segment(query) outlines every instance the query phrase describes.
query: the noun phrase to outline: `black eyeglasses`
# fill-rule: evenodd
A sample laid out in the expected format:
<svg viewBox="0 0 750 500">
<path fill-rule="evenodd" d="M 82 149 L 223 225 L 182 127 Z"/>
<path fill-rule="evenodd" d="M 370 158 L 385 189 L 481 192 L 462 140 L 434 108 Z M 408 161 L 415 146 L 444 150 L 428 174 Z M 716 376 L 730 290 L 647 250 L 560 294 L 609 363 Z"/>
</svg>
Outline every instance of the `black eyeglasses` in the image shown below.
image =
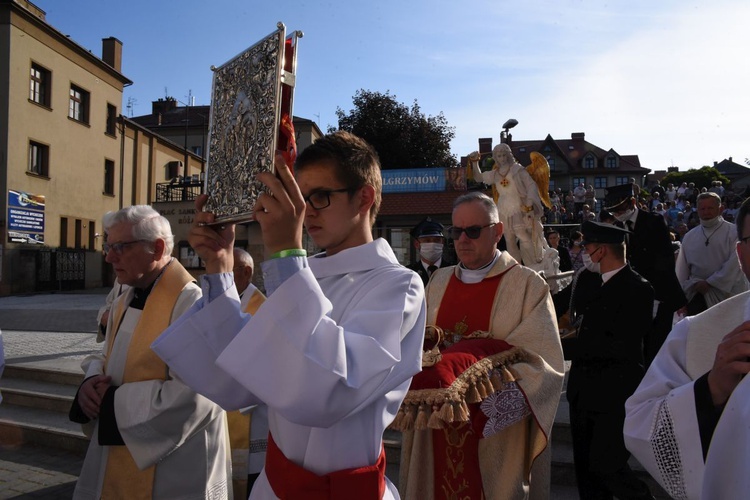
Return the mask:
<svg viewBox="0 0 750 500">
<path fill-rule="evenodd" d="M 118 256 L 122 254 L 125 248 L 133 244 L 147 241 L 148 240 L 138 239 L 124 242 L 120 242 L 111 244 L 105 243 L 103 245 L 103 251 L 105 255 L 112 251 Z"/>
<path fill-rule="evenodd" d="M 329 207 L 331 202 L 330 199 L 331 194 L 346 192 L 353 193 L 357 189 L 347 188 L 342 188 L 340 189 L 335 189 L 329 190 L 325 189 L 317 190 L 305 197 L 303 197 L 304 201 L 310 204 L 313 209 L 319 210 Z"/>
<path fill-rule="evenodd" d="M 462 233 L 466 233 L 467 237 L 471 239 L 478 239 L 483 229 L 498 224 L 496 223 L 491 223 L 483 226 L 470 226 L 465 228 L 461 227 L 453 226 L 447 228 L 446 233 L 447 237 L 453 240 L 457 240 L 460 239 Z"/>
</svg>

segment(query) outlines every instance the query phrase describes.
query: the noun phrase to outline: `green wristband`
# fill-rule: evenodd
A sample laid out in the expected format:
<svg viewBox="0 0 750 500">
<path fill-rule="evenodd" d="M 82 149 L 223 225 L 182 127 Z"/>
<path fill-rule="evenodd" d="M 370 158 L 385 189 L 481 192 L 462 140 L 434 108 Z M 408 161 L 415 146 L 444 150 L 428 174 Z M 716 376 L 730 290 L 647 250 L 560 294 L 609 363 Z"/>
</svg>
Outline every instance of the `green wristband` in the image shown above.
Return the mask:
<svg viewBox="0 0 750 500">
<path fill-rule="evenodd" d="M 270 259 L 289 257 L 307 257 L 307 252 L 303 249 L 286 249 L 288 250 L 283 250 L 275 253 L 270 256 Z"/>
</svg>

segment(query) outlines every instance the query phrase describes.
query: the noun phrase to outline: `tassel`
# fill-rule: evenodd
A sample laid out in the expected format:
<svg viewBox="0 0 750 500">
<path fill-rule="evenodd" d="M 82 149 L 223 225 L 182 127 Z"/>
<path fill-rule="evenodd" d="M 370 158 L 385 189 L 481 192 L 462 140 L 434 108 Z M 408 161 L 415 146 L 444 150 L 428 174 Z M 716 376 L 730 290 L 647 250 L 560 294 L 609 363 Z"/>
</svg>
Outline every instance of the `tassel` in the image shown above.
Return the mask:
<svg viewBox="0 0 750 500">
<path fill-rule="evenodd" d="M 473 382 L 468 389 L 465 397 L 467 402 L 472 403 L 477 403 L 481 401 L 480 393 L 478 393 L 476 385 Z"/>
<path fill-rule="evenodd" d="M 441 420 L 447 423 L 451 423 L 454 422 L 455 418 L 453 406 L 452 402 L 445 402 L 442 407 L 440 412 Z"/>
<path fill-rule="evenodd" d="M 429 429 L 441 429 L 445 427 L 445 424 L 440 417 L 441 415 L 440 409 L 437 405 L 433 405 L 431 409 L 431 414 L 427 425 Z"/>
<path fill-rule="evenodd" d="M 502 380 L 504 383 L 513 382 L 514 378 L 510 371 L 507 368 L 503 367 L 501 369 Z"/>
<path fill-rule="evenodd" d="M 413 405 L 410 405 L 408 409 L 405 412 L 404 417 L 402 420 L 402 429 L 405 431 L 413 430 L 414 426 L 415 417 L 416 409 Z"/>
<path fill-rule="evenodd" d="M 424 404 L 419 406 L 418 412 L 414 426 L 414 429 L 418 431 L 425 430 L 428 428 L 428 416 L 429 410 L 427 405 Z"/>
<path fill-rule="evenodd" d="M 470 411 L 468 405 L 466 401 L 462 401 L 461 404 L 461 410 L 464 422 L 469 421 L 470 417 Z"/>
<path fill-rule="evenodd" d="M 490 377 L 490 382 L 494 390 L 493 392 L 500 391 L 503 387 L 503 383 L 499 373 L 498 374 L 498 370 L 493 370 Z"/>
<path fill-rule="evenodd" d="M 483 378 L 482 381 L 482 386 L 485 393 L 485 394 L 484 398 L 488 397 L 495 392 L 495 390 L 489 378 Z"/>
</svg>

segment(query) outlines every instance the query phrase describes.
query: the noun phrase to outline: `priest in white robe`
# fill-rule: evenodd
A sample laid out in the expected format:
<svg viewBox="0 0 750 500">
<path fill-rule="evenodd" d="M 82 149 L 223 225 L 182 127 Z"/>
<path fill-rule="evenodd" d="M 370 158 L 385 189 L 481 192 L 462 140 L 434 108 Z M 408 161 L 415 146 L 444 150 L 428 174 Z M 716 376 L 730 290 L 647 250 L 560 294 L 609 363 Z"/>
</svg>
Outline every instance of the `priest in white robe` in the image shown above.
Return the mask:
<svg viewBox="0 0 750 500">
<path fill-rule="evenodd" d="M 70 412 L 71 420 L 82 423 L 91 433 L 91 440 L 74 493 L 74 499 L 126 498 L 130 499 L 175 498 L 211 499 L 232 498 L 228 485 L 230 466 L 225 413 L 220 407 L 183 384 L 149 348 L 152 341 L 202 295 L 192 277 L 171 255 L 173 239 L 169 222 L 149 206 L 137 205 L 106 214 L 103 222 L 109 238 L 104 246 L 107 262 L 113 265 L 119 282 L 131 287 L 114 301 L 108 321 L 106 341 L 101 354 L 87 357 L 82 365 L 86 374 Z"/>
<path fill-rule="evenodd" d="M 684 235 L 676 265 L 677 277 L 689 301 L 688 313 L 694 314 L 748 289 L 748 281 L 741 271 L 736 251 L 737 236 L 735 224 L 725 221 L 721 215 L 721 200 L 715 193 L 707 192 L 698 196 L 697 210 L 701 223 Z"/>
<path fill-rule="evenodd" d="M 627 402 L 624 436 L 627 447 L 673 498 L 702 499 L 723 499 L 742 498 L 750 488 L 747 472 L 750 468 L 750 434 L 747 423 L 750 418 L 750 384 L 745 376 L 750 369 L 750 291 L 726 300 L 696 316 L 688 317 L 676 325 L 651 365 L 637 390 Z M 737 219 L 738 235 L 737 252 L 744 275 L 750 275 L 750 220 L 747 216 L 750 211 L 750 202 L 746 201 L 741 208 Z"/>
</svg>

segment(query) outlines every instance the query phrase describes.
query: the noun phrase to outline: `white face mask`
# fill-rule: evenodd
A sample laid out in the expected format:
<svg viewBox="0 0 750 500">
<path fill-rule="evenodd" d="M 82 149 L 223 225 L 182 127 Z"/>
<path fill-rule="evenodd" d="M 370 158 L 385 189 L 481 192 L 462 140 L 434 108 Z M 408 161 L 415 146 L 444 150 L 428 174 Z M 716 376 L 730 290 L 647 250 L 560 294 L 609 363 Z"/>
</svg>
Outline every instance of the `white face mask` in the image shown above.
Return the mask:
<svg viewBox="0 0 750 500">
<path fill-rule="evenodd" d="M 444 245 L 441 243 L 421 243 L 420 245 L 419 252 L 422 259 L 428 262 L 433 263 L 440 259 L 442 255 Z"/>
<path fill-rule="evenodd" d="M 592 272 L 599 274 L 601 273 L 600 268 L 600 263 L 596 263 L 592 261 L 588 253 L 584 253 L 582 256 L 582 260 L 584 265 L 586 269 Z"/>
<path fill-rule="evenodd" d="M 618 221 L 623 222 L 627 221 L 631 217 L 634 212 L 634 208 L 632 208 L 620 214 L 614 216 Z"/>
</svg>

